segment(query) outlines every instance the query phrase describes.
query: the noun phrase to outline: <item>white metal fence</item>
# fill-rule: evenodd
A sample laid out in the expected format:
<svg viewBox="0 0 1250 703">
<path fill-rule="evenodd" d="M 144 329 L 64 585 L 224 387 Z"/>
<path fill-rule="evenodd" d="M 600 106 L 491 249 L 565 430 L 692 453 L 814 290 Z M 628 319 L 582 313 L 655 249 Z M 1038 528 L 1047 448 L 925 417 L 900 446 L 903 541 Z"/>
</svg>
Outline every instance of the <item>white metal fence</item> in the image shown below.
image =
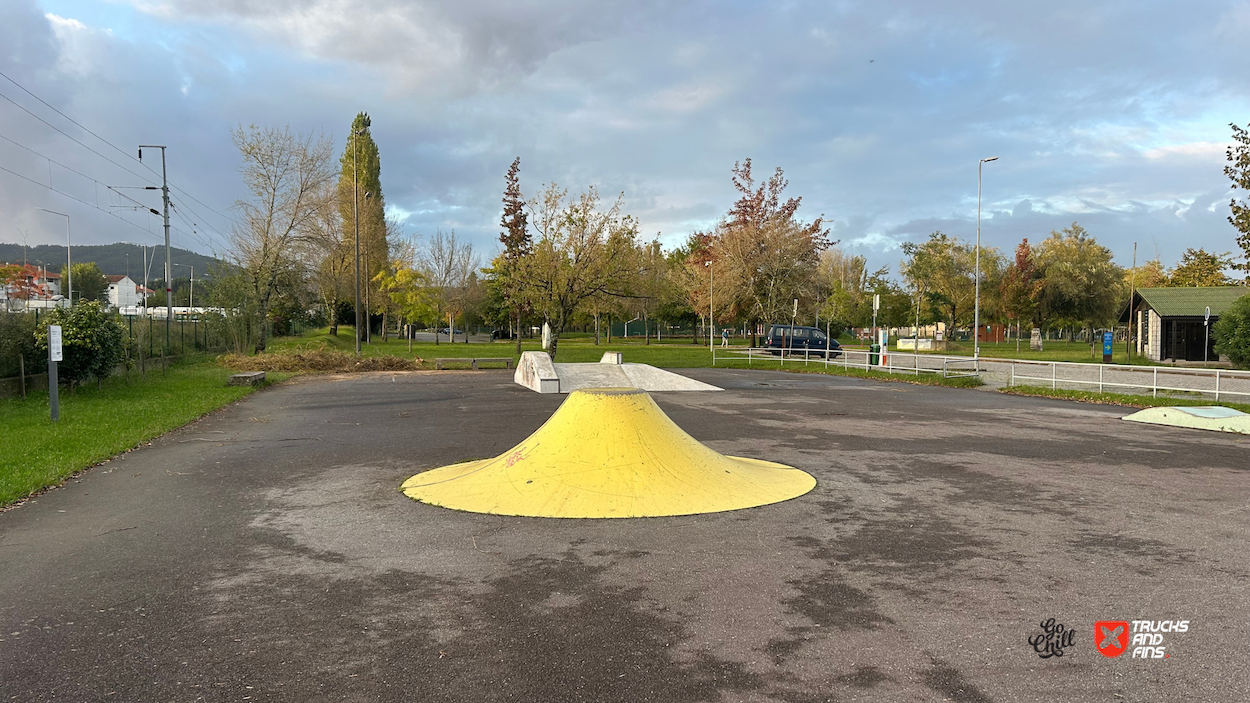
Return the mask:
<svg viewBox="0 0 1250 703">
<path fill-rule="evenodd" d="M 1171 395 L 1179 394 L 1233 401 L 1250 401 L 1250 372 L 1223 369 L 1125 365 L 958 356 L 887 351 L 874 361 L 872 352 L 859 349 L 834 349 L 826 359 L 824 349 L 792 350 L 781 356 L 777 348 L 713 348 L 713 364 L 730 362 L 760 368 L 782 368 L 795 365 L 819 365 L 866 369 L 908 374 L 940 374 L 947 377 L 980 376 L 990 383 L 1003 386 L 1040 385 L 1056 389 L 1079 389 L 1132 394 Z"/>
</svg>

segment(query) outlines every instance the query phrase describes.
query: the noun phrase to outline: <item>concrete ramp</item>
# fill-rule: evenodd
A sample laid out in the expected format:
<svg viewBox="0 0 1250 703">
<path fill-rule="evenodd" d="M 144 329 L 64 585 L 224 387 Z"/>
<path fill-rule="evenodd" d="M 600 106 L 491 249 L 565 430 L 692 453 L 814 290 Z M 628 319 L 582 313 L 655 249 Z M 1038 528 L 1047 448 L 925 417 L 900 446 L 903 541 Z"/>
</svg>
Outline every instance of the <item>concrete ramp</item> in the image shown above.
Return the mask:
<svg viewBox="0 0 1250 703">
<path fill-rule="evenodd" d="M 513 378 L 518 384 L 540 393 L 565 393 L 592 388 L 634 388 L 646 391 L 713 391 L 722 389 L 681 375 L 645 364 L 621 363 L 620 352 L 606 352 L 600 363 L 552 363 L 545 352 L 524 352 Z"/>
<path fill-rule="evenodd" d="M 1179 427 L 1246 434 L 1250 435 L 1250 415 L 1234 409 L 1221 406 L 1177 406 L 1149 408 L 1122 418 L 1130 421 Z"/>
</svg>

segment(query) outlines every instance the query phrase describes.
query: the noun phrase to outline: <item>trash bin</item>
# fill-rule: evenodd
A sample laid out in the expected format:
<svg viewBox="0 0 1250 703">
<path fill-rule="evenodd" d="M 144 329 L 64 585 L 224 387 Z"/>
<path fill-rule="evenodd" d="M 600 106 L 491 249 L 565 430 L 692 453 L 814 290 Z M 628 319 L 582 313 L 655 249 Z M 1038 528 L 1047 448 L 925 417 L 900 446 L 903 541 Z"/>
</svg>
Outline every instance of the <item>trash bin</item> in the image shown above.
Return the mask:
<svg viewBox="0 0 1250 703">
<path fill-rule="evenodd" d="M 871 365 L 879 365 L 881 345 L 877 343 L 873 343 L 870 348 L 869 363 Z"/>
</svg>

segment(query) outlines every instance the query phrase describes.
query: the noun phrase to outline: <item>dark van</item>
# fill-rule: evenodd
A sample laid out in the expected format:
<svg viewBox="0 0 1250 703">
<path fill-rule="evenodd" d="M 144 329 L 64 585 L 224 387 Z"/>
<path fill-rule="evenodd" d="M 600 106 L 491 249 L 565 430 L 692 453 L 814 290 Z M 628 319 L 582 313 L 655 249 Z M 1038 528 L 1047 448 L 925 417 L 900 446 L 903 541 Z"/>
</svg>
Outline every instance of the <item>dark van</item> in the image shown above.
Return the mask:
<svg viewBox="0 0 1250 703">
<path fill-rule="evenodd" d="M 771 326 L 763 345 L 774 355 L 781 355 L 783 351 L 792 354 L 806 352 L 811 356 L 824 357 L 827 348 L 829 358 L 835 358 L 841 355 L 841 347 L 836 339 L 829 339 L 824 331 L 815 327 L 782 325 L 776 324 Z"/>
</svg>

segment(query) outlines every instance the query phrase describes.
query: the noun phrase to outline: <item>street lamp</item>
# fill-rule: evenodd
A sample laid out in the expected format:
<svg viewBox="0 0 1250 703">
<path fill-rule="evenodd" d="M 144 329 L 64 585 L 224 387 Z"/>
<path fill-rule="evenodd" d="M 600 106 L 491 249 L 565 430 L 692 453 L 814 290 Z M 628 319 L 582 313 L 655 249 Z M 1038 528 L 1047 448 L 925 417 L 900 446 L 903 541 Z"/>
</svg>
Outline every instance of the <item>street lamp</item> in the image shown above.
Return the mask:
<svg viewBox="0 0 1250 703">
<path fill-rule="evenodd" d="M 67 275 L 67 298 L 70 302 L 71 307 L 73 303 L 72 296 L 72 271 L 70 221 L 69 215 L 63 213 L 42 208 L 37 208 L 38 210 L 65 217 L 67 222 L 67 267 L 66 271 Z"/>
<path fill-rule="evenodd" d="M 981 196 L 982 167 L 984 163 L 995 161 L 998 156 L 980 159 L 978 165 L 978 194 L 977 217 L 977 230 L 975 264 L 974 322 L 974 359 L 979 359 L 979 292 L 981 276 L 980 263 Z"/>
<path fill-rule="evenodd" d="M 185 264 L 173 263 L 172 266 L 179 266 L 188 267 L 190 270 L 190 282 L 189 305 L 188 307 L 193 308 L 194 278 L 194 266 Z"/>
<path fill-rule="evenodd" d="M 714 324 L 713 289 L 713 283 L 714 275 L 712 265 L 710 258 L 705 264 L 709 271 L 709 330 L 708 334 L 709 344 L 709 350 L 714 356 L 714 346 L 713 342 Z"/>
<path fill-rule="evenodd" d="M 358 176 L 358 158 L 357 139 L 365 130 L 361 128 L 352 131 L 353 163 L 353 201 L 355 253 L 355 343 L 357 357 L 361 357 L 361 321 L 360 298 L 360 248 L 359 217 Z"/>
</svg>

